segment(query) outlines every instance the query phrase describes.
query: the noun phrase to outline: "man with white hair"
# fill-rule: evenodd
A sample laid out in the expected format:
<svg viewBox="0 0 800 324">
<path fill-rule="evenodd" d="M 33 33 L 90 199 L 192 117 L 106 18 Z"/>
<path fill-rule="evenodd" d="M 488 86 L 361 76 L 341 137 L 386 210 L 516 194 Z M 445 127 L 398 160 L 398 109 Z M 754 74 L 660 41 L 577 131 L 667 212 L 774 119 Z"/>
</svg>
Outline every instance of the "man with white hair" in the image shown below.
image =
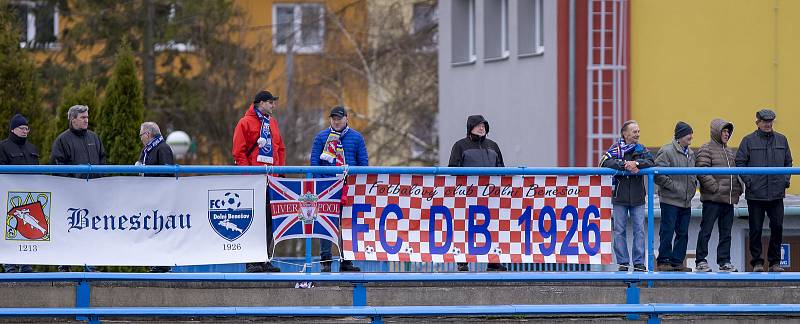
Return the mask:
<svg viewBox="0 0 800 324">
<path fill-rule="evenodd" d="M 139 136 L 141 141 L 144 146 L 140 155 L 139 160 L 135 163 L 138 165 L 170 165 L 174 164 L 174 157 L 171 149 L 161 134 L 159 126 L 153 122 L 143 122 L 140 127 Z M 148 272 L 159 273 L 169 272 L 172 269 L 168 266 L 151 266 Z M 148 174 L 151 176 L 170 176 L 170 174 Z"/>
</svg>

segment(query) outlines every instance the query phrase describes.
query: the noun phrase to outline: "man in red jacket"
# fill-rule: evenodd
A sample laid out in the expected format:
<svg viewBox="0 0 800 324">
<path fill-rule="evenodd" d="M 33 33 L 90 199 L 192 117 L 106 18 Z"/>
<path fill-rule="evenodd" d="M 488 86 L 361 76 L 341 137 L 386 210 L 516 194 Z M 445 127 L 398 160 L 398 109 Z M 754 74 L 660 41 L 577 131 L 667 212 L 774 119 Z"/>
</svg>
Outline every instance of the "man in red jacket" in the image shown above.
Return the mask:
<svg viewBox="0 0 800 324">
<path fill-rule="evenodd" d="M 251 166 L 258 166 L 269 165 L 280 166 L 285 165 L 285 147 L 281 137 L 276 118 L 272 117 L 272 111 L 278 98 L 274 96 L 268 91 L 260 91 L 255 97 L 253 103 L 239 121 L 234 132 L 232 152 L 236 165 Z M 280 272 L 279 268 L 272 266 L 270 262 L 263 263 L 247 263 L 247 272 Z M 268 241 L 268 249 L 273 243 L 272 222 L 269 201 L 267 196 L 266 222 Z"/>
</svg>

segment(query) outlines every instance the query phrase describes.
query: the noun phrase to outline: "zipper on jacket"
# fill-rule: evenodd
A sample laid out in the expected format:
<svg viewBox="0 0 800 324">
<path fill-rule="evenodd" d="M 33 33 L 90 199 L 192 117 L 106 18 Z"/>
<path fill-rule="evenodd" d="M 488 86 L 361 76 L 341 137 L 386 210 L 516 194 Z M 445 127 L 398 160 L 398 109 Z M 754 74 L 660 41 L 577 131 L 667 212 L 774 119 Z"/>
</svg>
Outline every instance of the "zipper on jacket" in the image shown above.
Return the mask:
<svg viewBox="0 0 800 324">
<path fill-rule="evenodd" d="M 732 192 L 734 184 L 733 181 L 733 175 L 728 175 L 730 176 L 730 180 L 729 199 L 729 204 L 733 204 L 732 201 Z M 728 168 L 731 168 L 729 159 L 728 152 L 725 145 L 724 144 L 722 148 L 724 154 L 726 158 L 726 161 Z"/>
</svg>

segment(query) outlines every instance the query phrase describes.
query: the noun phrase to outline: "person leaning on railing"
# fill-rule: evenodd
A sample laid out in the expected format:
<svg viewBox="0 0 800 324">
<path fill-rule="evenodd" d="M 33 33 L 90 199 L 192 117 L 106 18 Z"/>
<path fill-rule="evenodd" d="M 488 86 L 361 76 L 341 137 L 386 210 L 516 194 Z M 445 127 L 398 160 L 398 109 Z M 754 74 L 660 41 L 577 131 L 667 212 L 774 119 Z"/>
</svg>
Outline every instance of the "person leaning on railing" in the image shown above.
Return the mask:
<svg viewBox="0 0 800 324">
<path fill-rule="evenodd" d="M 720 272 L 735 272 L 739 271 L 731 264 L 730 248 L 731 244 L 731 231 L 734 215 L 734 205 L 738 203 L 743 190 L 739 175 L 697 175 L 699 180 L 702 206 L 702 218 L 697 239 L 696 252 L 696 265 L 695 270 L 699 272 L 710 272 L 711 269 L 706 259 L 708 252 L 708 243 L 712 233 L 715 221 L 718 223 L 717 265 Z M 733 124 L 722 119 L 715 119 L 711 121 L 711 140 L 698 149 L 695 167 L 735 167 L 735 158 L 733 150 L 729 148 L 727 144 L 732 135 L 734 128 Z"/>
<path fill-rule="evenodd" d="M 16 114 L 10 121 L 10 132 L 8 137 L 0 142 L 0 165 L 38 165 L 39 155 L 37 148 L 27 140 L 30 130 L 27 119 L 20 114 Z M 3 266 L 5 273 L 19 272 L 26 273 L 33 272 L 31 265 L 5 264 Z"/>
<path fill-rule="evenodd" d="M 627 246 L 626 226 L 629 214 L 632 222 L 633 238 L 633 271 L 646 271 L 644 254 L 645 250 L 645 234 L 644 230 L 646 189 L 643 175 L 618 175 L 613 177 L 613 196 L 612 200 L 613 208 L 612 218 L 613 222 L 613 242 L 615 256 L 619 271 L 630 271 L 630 258 Z M 625 122 L 621 128 L 621 138 L 606 151 L 601 159 L 600 166 L 636 174 L 640 169 L 654 166 L 654 160 L 652 155 L 646 147 L 639 143 L 640 129 L 636 121 L 630 120 Z"/>
<path fill-rule="evenodd" d="M 143 146 L 139 159 L 135 165 L 174 165 L 174 154 L 162 135 L 159 126 L 153 122 L 145 122 L 140 125 L 139 136 Z M 168 266 L 150 266 L 148 272 L 159 273 L 169 272 L 172 268 Z M 145 176 L 171 176 L 171 174 L 145 174 Z"/>
<path fill-rule="evenodd" d="M 657 271 L 672 271 L 691 272 L 690 268 L 686 267 L 684 263 L 688 241 L 688 231 L 691 215 L 691 202 L 696 192 L 697 182 L 695 175 L 656 175 L 654 181 L 658 186 L 658 190 L 661 214 L 659 235 L 660 243 L 658 250 Z M 693 138 L 693 129 L 686 123 L 681 121 L 676 124 L 673 141 L 661 147 L 656 156 L 655 162 L 658 167 L 693 167 L 695 163 L 695 152 L 689 147 Z"/>
<path fill-rule="evenodd" d="M 751 255 L 751 264 L 754 273 L 764 271 L 764 260 L 762 256 L 762 240 L 763 222 L 766 214 L 770 221 L 770 236 L 767 255 L 770 272 L 779 272 L 784 271 L 780 265 L 784 210 L 783 200 L 785 196 L 785 191 L 790 185 L 790 175 L 741 175 L 746 186 L 745 195 L 748 204 L 749 236 L 749 248 Z M 756 120 L 757 130 L 743 138 L 736 155 L 736 167 L 792 167 L 792 160 L 790 149 L 787 138 L 783 135 L 773 130 L 773 123 L 776 116 L 775 112 L 769 109 L 762 109 L 756 113 Z"/>
</svg>

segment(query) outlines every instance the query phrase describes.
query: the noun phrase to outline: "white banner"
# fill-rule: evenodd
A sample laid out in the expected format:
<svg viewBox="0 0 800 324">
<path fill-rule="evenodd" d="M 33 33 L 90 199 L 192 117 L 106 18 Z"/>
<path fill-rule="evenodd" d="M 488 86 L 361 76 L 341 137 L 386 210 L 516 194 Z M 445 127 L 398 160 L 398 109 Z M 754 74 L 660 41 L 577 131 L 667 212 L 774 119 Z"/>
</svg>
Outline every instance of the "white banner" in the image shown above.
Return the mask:
<svg viewBox="0 0 800 324">
<path fill-rule="evenodd" d="M 5 202 L 4 233 L 0 246 L 0 263 L 23 264 L 80 265 L 154 265 L 159 266 L 262 262 L 267 259 L 266 229 L 266 176 L 258 175 L 182 177 L 113 177 L 87 180 L 43 175 L 0 175 L 0 195 Z"/>
</svg>

